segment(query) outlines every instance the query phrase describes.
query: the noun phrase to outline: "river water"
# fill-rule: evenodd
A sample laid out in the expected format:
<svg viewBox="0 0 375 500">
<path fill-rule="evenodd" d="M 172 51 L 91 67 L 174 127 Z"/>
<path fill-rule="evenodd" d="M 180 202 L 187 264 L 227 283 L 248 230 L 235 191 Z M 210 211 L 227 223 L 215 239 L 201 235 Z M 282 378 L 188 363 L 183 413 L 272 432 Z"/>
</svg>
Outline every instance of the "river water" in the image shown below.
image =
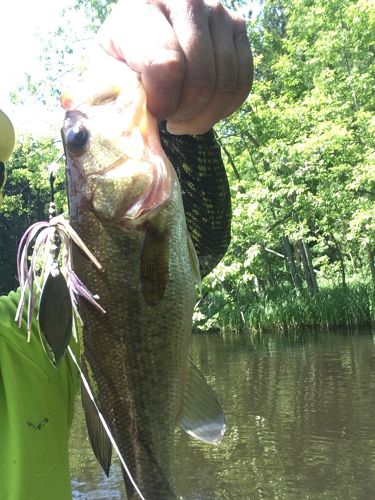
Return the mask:
<svg viewBox="0 0 375 500">
<path fill-rule="evenodd" d="M 192 345 L 193 359 L 217 392 L 227 418 L 227 431 L 221 446 L 213 447 L 197 442 L 178 430 L 176 436 L 176 474 L 179 493 L 187 500 L 264 499 L 375 499 L 375 336 L 371 332 L 351 334 L 320 333 L 270 337 L 194 335 Z M 73 499 L 125 499 L 121 473 L 116 461 L 112 467 L 110 478 L 106 479 L 94 458 L 86 434 L 82 410 L 78 405 L 71 440 L 71 463 Z"/>
</svg>

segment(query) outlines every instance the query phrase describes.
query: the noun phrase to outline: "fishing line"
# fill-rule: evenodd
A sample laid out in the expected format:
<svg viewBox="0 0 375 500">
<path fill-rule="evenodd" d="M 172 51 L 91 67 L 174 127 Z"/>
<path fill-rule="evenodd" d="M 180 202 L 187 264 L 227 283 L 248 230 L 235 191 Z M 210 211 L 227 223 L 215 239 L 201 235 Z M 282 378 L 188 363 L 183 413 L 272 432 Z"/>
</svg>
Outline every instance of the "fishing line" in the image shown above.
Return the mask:
<svg viewBox="0 0 375 500">
<path fill-rule="evenodd" d="M 24 234 L 20 243 L 17 257 L 18 273 L 21 286 L 21 295 L 15 319 L 20 323 L 22 319 L 22 312 L 24 305 L 27 285 L 29 284 L 30 291 L 28 303 L 28 342 L 30 339 L 32 311 L 34 307 L 35 303 L 32 292 L 34 279 L 34 273 L 32 263 L 29 269 L 27 263 L 27 250 L 30 242 L 41 229 L 34 246 L 33 260 L 35 260 L 35 248 L 39 248 L 42 243 L 46 243 L 48 238 L 50 241 L 49 252 L 52 257 L 52 264 L 47 274 L 55 272 L 60 272 L 60 267 L 57 260 L 62 240 L 72 240 L 78 247 L 82 249 L 98 269 L 101 269 L 101 265 L 96 259 L 63 216 L 57 216 L 55 201 L 55 186 L 56 174 L 59 167 L 59 161 L 63 158 L 64 153 L 54 160 L 48 167 L 50 190 L 49 222 L 33 224 Z M 113 436 L 107 424 L 96 403 L 87 380 L 74 354 L 69 345 L 67 349 L 80 374 L 84 386 L 98 414 L 100 420 L 119 459 L 133 486 L 141 500 L 146 500 L 132 476 L 124 460 Z M 74 279 L 79 289 L 78 294 L 83 296 L 95 305 L 104 313 L 106 311 L 99 306 L 91 295 L 72 272 L 69 279 Z M 2 187 L 0 175 L 0 188 Z M 75 288 L 71 291 L 76 292 Z"/>
<path fill-rule="evenodd" d="M 68 347 L 68 351 L 73 361 L 77 367 L 79 372 L 85 388 L 89 396 L 92 401 L 105 430 L 110 440 L 112 445 L 116 452 L 131 482 L 139 496 L 141 500 L 145 500 L 145 498 L 142 494 L 131 474 L 123 458 L 119 449 L 109 428 L 95 401 L 94 397 L 92 393 L 89 385 L 83 372 L 82 371 L 76 358 L 69 345 Z"/>
<path fill-rule="evenodd" d="M 55 199 L 55 191 L 56 193 L 55 186 L 56 174 L 60 167 L 59 164 L 60 160 L 64 158 L 64 153 L 61 154 L 55 158 L 55 160 L 50 163 L 47 168 L 48 174 L 49 175 L 50 191 L 51 203 L 54 203 Z"/>
</svg>

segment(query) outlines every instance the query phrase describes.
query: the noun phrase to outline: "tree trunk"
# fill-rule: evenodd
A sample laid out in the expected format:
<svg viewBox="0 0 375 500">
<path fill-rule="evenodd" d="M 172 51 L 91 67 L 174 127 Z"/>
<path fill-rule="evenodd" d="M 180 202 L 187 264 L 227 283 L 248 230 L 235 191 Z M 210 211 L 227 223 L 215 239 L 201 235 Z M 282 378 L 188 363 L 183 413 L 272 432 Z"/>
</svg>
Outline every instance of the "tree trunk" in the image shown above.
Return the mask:
<svg viewBox="0 0 375 500">
<path fill-rule="evenodd" d="M 306 240 L 298 240 L 297 245 L 301 259 L 306 280 L 308 286 L 309 294 L 313 295 L 319 292 L 318 283 L 317 285 L 316 275 L 315 271 L 313 267 L 311 253 L 309 248 L 305 241 Z"/>
<path fill-rule="evenodd" d="M 314 285 L 311 275 L 309 264 L 305 250 L 303 240 L 299 239 L 296 243 L 299 254 L 301 260 L 302 266 L 303 271 L 307 285 L 308 291 L 310 295 L 314 295 L 316 291 Z"/>
<path fill-rule="evenodd" d="M 375 261 L 374 263 L 375 254 L 374 250 L 372 248 L 368 248 L 367 257 L 368 257 L 368 261 L 371 273 L 373 287 L 375 288 Z"/>
<path fill-rule="evenodd" d="M 342 281 L 342 285 L 345 289 L 346 287 L 346 273 L 344 259 L 341 250 L 340 246 L 334 235 L 331 232 L 331 237 L 336 246 L 337 251 L 339 259 L 341 276 Z"/>
<path fill-rule="evenodd" d="M 262 256 L 264 260 L 267 270 L 268 276 L 268 280 L 271 287 L 271 288 L 276 289 L 277 287 L 277 282 L 273 274 L 272 269 L 269 258 L 267 252 L 263 243 L 261 243 Z"/>
<path fill-rule="evenodd" d="M 254 276 L 253 282 L 256 294 L 258 295 L 256 296 L 260 296 L 262 290 L 260 281 L 258 277 L 256 276 Z"/>
<path fill-rule="evenodd" d="M 319 293 L 319 289 L 317 281 L 316 272 L 313 266 L 312 258 L 310 249 L 304 240 L 303 244 L 306 256 L 308 261 L 310 272 L 311 278 L 315 292 L 315 293 Z"/>
<path fill-rule="evenodd" d="M 303 288 L 302 284 L 295 262 L 292 251 L 291 245 L 288 237 L 284 235 L 282 238 L 282 245 L 283 245 L 287 268 L 291 276 L 293 284 L 295 288 L 299 293 L 303 293 Z"/>
</svg>

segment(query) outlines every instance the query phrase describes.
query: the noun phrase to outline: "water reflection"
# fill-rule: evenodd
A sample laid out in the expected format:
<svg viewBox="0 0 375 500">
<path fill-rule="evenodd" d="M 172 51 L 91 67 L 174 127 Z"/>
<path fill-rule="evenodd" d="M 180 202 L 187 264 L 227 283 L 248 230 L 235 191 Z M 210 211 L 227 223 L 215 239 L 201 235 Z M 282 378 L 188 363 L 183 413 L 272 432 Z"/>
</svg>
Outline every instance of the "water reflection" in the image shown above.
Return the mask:
<svg viewBox="0 0 375 500">
<path fill-rule="evenodd" d="M 217 390 L 227 417 L 228 430 L 221 446 L 211 447 L 193 440 L 178 430 L 176 437 L 177 479 L 179 491 L 185 499 L 309 499 L 367 499 L 375 496 L 375 349 L 373 336 L 369 334 L 345 335 L 325 333 L 284 337 L 194 336 L 192 346 L 193 358 Z M 76 418 L 72 441 L 72 471 L 74 498 L 86 499 L 125 498 L 119 466 L 115 464 L 109 479 L 105 478 L 92 455 L 84 430 L 83 416 L 81 410 Z"/>
</svg>

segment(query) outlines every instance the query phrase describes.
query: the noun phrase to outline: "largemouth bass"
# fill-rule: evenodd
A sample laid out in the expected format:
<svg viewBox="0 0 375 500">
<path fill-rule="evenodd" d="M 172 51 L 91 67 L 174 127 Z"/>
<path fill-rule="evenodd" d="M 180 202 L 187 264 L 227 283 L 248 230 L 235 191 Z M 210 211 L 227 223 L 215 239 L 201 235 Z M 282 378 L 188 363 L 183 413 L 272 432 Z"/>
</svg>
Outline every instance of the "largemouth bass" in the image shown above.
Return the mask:
<svg viewBox="0 0 375 500">
<path fill-rule="evenodd" d="M 88 379 L 96 400 L 135 482 L 146 500 L 177 499 L 173 468 L 173 449 L 175 428 L 177 424 L 194 437 L 210 443 L 219 443 L 225 431 L 225 420 L 215 395 L 188 356 L 194 306 L 196 301 L 196 286 L 200 279 L 199 262 L 187 228 L 180 186 L 176 173 L 161 146 L 156 121 L 147 110 L 145 92 L 137 76 L 121 62 L 108 58 L 99 78 L 92 80 L 90 87 L 61 99 L 66 111 L 62 135 L 67 161 L 66 167 L 69 201 L 70 223 L 101 264 L 102 269 L 98 270 L 75 248 L 73 257 L 74 271 L 98 300 L 105 313 L 84 300 L 80 300 L 79 308 L 83 321 L 81 366 Z M 96 410 L 84 390 L 82 396 L 89 436 L 95 453 L 104 470 L 108 475 L 111 459 L 111 445 L 97 417 Z M 137 496 L 129 475 L 123 472 L 129 499 Z"/>
</svg>

